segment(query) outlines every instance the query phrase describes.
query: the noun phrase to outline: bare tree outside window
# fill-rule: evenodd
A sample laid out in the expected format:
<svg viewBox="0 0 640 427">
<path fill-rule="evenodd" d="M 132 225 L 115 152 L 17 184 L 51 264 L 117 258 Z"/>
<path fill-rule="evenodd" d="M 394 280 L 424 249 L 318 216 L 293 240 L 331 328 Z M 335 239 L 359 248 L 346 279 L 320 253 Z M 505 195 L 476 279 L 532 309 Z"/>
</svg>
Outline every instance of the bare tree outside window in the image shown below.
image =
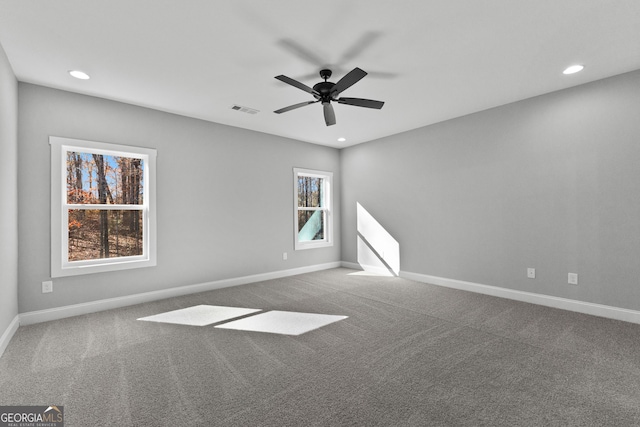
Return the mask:
<svg viewBox="0 0 640 427">
<path fill-rule="evenodd" d="M 298 208 L 315 208 L 311 210 L 298 209 L 298 232 L 301 239 L 306 240 L 322 240 L 325 238 L 324 229 L 324 211 L 316 208 L 322 208 L 324 203 L 323 198 L 323 194 L 324 179 L 319 177 L 305 176 L 301 174 L 298 178 Z"/>
<path fill-rule="evenodd" d="M 143 255 L 143 241 L 142 212 L 144 188 L 144 163 L 141 159 L 102 154 L 67 151 L 66 164 L 67 175 L 68 233 L 68 261 L 78 261 Z"/>
<path fill-rule="evenodd" d="M 332 246 L 332 239 L 331 190 L 332 172 L 317 171 L 308 169 L 294 168 L 294 198 L 295 208 L 294 229 L 295 235 L 294 246 L 296 250 Z"/>
</svg>

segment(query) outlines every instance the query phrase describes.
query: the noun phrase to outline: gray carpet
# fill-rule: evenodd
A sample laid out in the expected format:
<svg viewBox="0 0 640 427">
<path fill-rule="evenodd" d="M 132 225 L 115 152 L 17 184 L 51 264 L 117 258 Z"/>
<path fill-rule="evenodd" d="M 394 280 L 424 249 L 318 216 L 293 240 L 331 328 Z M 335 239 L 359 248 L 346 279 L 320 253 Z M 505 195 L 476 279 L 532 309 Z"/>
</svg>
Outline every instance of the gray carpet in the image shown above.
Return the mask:
<svg viewBox="0 0 640 427">
<path fill-rule="evenodd" d="M 66 426 L 462 426 L 640 426 L 640 325 L 627 323 L 413 282 L 398 278 L 355 275 L 353 270 L 336 269 L 181 297 L 19 328 L 0 361 L 0 405 L 64 405 Z M 342 315 L 350 317 L 303 335 L 291 336 L 192 326 L 136 321 L 137 318 L 201 304 Z"/>
</svg>

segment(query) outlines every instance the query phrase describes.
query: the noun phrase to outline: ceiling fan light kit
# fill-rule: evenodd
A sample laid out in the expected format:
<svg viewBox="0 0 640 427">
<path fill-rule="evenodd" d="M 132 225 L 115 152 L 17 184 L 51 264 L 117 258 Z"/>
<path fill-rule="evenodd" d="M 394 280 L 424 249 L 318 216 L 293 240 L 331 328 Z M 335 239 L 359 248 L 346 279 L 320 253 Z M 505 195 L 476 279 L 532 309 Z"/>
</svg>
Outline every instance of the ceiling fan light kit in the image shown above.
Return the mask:
<svg viewBox="0 0 640 427">
<path fill-rule="evenodd" d="M 375 109 L 381 109 L 385 102 L 367 99 L 355 98 L 339 97 L 340 93 L 352 86 L 368 74 L 360 68 L 356 67 L 335 83 L 328 81 L 332 74 L 331 70 L 326 69 L 321 70 L 319 74 L 324 81 L 316 84 L 312 88 L 298 81 L 283 75 L 276 76 L 275 78 L 281 81 L 304 91 L 312 95 L 316 100 L 296 104 L 274 111 L 275 113 L 279 114 L 311 104 L 319 102 L 323 105 L 323 109 L 326 125 L 329 126 L 336 124 L 335 113 L 333 108 L 332 101 L 342 104 Z"/>
</svg>

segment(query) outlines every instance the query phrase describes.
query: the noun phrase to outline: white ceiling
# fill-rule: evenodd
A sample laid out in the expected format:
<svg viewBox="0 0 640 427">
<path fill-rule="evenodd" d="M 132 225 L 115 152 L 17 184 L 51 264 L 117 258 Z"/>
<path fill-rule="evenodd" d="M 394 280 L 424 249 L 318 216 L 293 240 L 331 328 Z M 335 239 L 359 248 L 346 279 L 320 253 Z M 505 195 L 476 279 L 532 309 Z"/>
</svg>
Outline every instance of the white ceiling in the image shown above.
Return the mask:
<svg viewBox="0 0 640 427">
<path fill-rule="evenodd" d="M 345 147 L 523 99 L 633 70 L 640 69 L 640 0 L 396 0 L 326 0 L 314 2 L 299 0 L 0 0 L 0 41 L 19 81 L 27 82 L 120 101 L 220 123 L 334 147 Z M 335 104 L 337 124 L 326 128 L 320 103 L 277 115 L 275 109 L 312 99 L 311 95 L 273 78 L 281 73 L 311 86 L 321 80 L 317 72 L 324 67 L 332 68 L 334 82 L 356 66 L 370 73 L 342 95 L 386 101 L 381 110 Z M 585 64 L 585 71 L 568 77 L 561 70 L 574 63 Z M 92 77 L 87 81 L 73 79 L 66 71 L 80 68 Z M 255 116 L 230 109 L 235 104 L 260 110 Z"/>
</svg>

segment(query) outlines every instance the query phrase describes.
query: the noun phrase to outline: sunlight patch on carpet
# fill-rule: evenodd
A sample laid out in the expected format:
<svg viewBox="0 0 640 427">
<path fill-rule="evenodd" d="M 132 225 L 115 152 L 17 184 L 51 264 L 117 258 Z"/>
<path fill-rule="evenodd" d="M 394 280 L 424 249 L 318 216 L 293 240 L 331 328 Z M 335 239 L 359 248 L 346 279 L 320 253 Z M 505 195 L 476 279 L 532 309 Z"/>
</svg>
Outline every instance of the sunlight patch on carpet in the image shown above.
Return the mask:
<svg viewBox="0 0 640 427">
<path fill-rule="evenodd" d="M 300 335 L 338 321 L 348 318 L 348 316 L 307 313 L 280 311 L 270 311 L 219 325 L 215 328 L 239 330 L 271 333 L 289 335 Z"/>
<path fill-rule="evenodd" d="M 140 318 L 136 320 L 197 326 L 204 326 L 243 316 L 260 311 L 260 309 L 255 309 L 221 306 L 199 305 L 195 306 L 176 310 Z"/>
</svg>

